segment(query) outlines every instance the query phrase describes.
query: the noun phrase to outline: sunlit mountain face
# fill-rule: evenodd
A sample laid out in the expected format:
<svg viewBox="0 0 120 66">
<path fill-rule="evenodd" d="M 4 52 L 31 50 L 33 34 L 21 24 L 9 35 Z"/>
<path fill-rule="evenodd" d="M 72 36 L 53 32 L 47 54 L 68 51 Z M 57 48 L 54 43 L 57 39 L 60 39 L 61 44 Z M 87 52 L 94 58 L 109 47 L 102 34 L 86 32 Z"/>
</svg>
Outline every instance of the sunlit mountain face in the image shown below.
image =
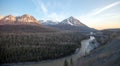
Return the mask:
<svg viewBox="0 0 120 66">
<path fill-rule="evenodd" d="M 0 66 L 120 66 L 120 0 L 0 0 Z"/>
</svg>

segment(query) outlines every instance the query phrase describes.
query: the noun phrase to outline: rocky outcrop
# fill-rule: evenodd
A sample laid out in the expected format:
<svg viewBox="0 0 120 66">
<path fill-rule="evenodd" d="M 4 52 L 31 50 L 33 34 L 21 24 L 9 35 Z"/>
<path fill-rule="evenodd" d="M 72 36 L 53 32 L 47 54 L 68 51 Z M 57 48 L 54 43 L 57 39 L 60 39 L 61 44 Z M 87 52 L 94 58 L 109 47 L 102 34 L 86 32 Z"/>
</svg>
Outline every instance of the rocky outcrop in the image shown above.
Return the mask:
<svg viewBox="0 0 120 66">
<path fill-rule="evenodd" d="M 11 15 L 7 15 L 9 16 L 6 16 L 0 20 L 0 21 L 5 22 L 15 22 L 16 21 L 16 17 Z"/>
<path fill-rule="evenodd" d="M 0 20 L 4 18 L 4 16 L 0 16 Z"/>
<path fill-rule="evenodd" d="M 9 15 L 4 17 L 5 18 L 1 18 L 0 23 L 1 24 L 38 24 L 39 23 L 33 16 L 26 14 L 25 15 L 19 16 L 16 17 L 16 16 Z"/>
<path fill-rule="evenodd" d="M 29 22 L 27 23 L 34 22 L 38 22 L 33 16 L 26 14 L 25 15 L 18 17 L 17 18 L 17 22 Z"/>
</svg>

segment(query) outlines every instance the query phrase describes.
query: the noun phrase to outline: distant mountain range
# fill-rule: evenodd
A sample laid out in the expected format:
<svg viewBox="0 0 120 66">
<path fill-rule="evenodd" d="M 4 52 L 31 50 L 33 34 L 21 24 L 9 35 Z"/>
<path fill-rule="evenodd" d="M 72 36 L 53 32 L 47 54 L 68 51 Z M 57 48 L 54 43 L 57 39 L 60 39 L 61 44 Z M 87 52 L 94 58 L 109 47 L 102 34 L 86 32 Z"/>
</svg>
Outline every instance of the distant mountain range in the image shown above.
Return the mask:
<svg viewBox="0 0 120 66">
<path fill-rule="evenodd" d="M 62 30 L 73 31 L 85 32 L 89 33 L 88 32 L 94 31 L 93 32 L 97 30 L 92 28 L 91 28 L 81 22 L 77 19 L 71 16 L 71 17 L 68 18 L 63 20 L 63 21 L 57 23 L 59 24 L 47 25 L 47 26 L 58 29 L 58 30 Z"/>
<path fill-rule="evenodd" d="M 54 29 L 43 25 L 32 16 L 27 14 L 20 16 L 15 16 L 9 15 L 1 18 L 0 23 L 0 32 L 15 32 L 13 33 L 18 32 L 34 32 L 32 33 L 39 32 L 54 32 L 58 31 Z"/>
<path fill-rule="evenodd" d="M 42 26 L 50 28 L 57 30 L 67 31 L 65 30 L 69 31 L 73 31 L 86 32 L 96 31 L 96 30 L 87 26 L 81 22 L 77 19 L 73 17 L 72 16 L 68 18 L 63 20 L 64 21 L 58 22 L 60 21 L 46 20 L 48 21 L 40 20 L 36 20 L 33 16 L 26 14 L 25 14 L 21 16 L 16 16 L 10 15 L 3 17 L 4 16 L 0 16 L 0 25 L 33 25 Z"/>
<path fill-rule="evenodd" d="M 78 26 L 87 26 L 85 25 L 77 19 L 71 16 L 71 17 L 68 18 L 63 20 L 64 21 L 58 22 L 60 21 L 47 20 L 48 21 L 40 20 L 40 22 L 44 25 L 59 25 L 57 24 L 61 25 L 65 25 Z"/>
</svg>

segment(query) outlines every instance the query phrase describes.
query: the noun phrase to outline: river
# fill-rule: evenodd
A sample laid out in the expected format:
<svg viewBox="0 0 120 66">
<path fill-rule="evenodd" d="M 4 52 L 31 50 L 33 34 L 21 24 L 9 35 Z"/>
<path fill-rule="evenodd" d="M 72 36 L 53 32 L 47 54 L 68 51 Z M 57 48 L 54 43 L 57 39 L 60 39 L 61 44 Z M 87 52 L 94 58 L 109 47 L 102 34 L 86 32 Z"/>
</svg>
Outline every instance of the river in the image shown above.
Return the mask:
<svg viewBox="0 0 120 66">
<path fill-rule="evenodd" d="M 89 41 L 93 41 L 92 40 L 94 37 L 87 39 L 81 41 L 81 47 L 77 49 L 80 49 L 78 52 L 66 57 L 61 58 L 53 60 L 49 60 L 40 62 L 26 62 L 18 63 L 6 64 L 4 65 L 17 66 L 63 66 L 65 59 L 69 62 L 67 63 L 70 63 L 70 59 L 72 58 L 74 64 L 76 64 L 75 62 L 78 61 L 76 60 L 82 56 L 84 56 L 88 45 L 89 45 Z M 75 66 L 77 65 L 73 65 Z"/>
</svg>

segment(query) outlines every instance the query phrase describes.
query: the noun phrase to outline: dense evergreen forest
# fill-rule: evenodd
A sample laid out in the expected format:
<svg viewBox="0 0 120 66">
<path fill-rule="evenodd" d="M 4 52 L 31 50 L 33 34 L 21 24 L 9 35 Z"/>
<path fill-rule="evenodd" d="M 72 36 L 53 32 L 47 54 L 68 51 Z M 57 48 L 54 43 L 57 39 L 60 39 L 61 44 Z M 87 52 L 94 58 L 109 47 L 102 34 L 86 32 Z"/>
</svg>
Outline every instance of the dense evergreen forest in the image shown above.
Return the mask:
<svg viewBox="0 0 120 66">
<path fill-rule="evenodd" d="M 1 59 L 0 63 L 7 63 L 22 62 L 39 61 L 50 59 L 54 59 L 66 56 L 74 53 L 77 47 L 81 47 L 80 46 L 81 39 L 82 40 L 86 38 L 86 36 L 78 32 L 69 32 L 65 31 L 67 32 L 57 32 L 41 33 L 4 33 L 0 33 L 0 61 Z"/>
</svg>

